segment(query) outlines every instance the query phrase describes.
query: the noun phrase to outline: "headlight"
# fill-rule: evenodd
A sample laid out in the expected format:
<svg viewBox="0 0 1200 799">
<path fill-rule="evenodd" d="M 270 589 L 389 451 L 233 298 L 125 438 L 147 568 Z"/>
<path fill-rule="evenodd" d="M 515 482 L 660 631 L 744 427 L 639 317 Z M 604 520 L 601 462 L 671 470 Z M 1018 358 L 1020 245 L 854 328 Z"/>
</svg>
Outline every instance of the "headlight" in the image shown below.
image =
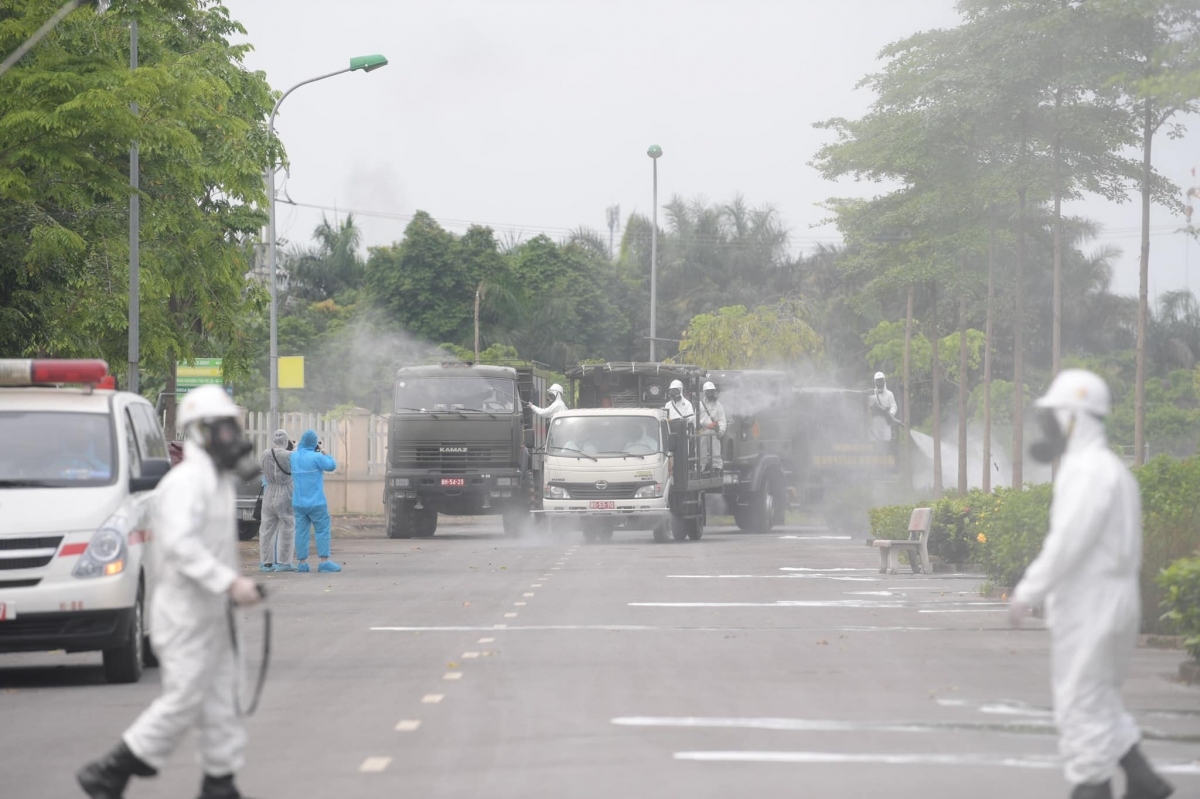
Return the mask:
<svg viewBox="0 0 1200 799">
<path fill-rule="evenodd" d="M 410 478 L 391 478 L 391 485 L 394 487 L 409 487 L 410 483 Z"/>
<path fill-rule="evenodd" d="M 72 573 L 76 577 L 85 578 L 116 575 L 124 570 L 127 550 L 125 536 L 116 529 L 105 527 L 98 530 L 93 536 L 86 549 L 79 559 Z"/>
<path fill-rule="evenodd" d="M 634 497 L 636 499 L 655 498 L 659 498 L 663 496 L 663 485 L 658 483 L 653 483 L 642 486 L 636 490 Z"/>
<path fill-rule="evenodd" d="M 566 489 L 560 486 L 552 484 L 546 484 L 544 494 L 544 498 L 557 499 L 570 499 L 570 495 Z"/>
<path fill-rule="evenodd" d="M 515 479 L 511 477 L 500 477 L 495 479 L 495 485 L 499 487 L 502 486 L 510 486 L 515 485 Z"/>
</svg>

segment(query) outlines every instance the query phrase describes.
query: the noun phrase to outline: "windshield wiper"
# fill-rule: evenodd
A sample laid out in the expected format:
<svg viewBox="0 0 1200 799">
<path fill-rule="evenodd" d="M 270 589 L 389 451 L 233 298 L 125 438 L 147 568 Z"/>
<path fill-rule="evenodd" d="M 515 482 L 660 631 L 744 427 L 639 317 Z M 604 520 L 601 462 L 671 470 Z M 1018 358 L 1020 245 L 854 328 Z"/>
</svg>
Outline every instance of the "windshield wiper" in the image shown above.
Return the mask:
<svg viewBox="0 0 1200 799">
<path fill-rule="evenodd" d="M 493 419 L 498 418 L 494 413 L 480 409 L 471 408 L 461 409 L 466 412 L 479 413 L 487 414 Z"/>
<path fill-rule="evenodd" d="M 630 453 L 623 451 L 606 451 L 597 454 L 608 455 L 619 455 L 624 458 L 633 457 L 641 459 L 648 457 L 644 454 Z"/>
<path fill-rule="evenodd" d="M 553 447 L 554 450 L 563 451 L 575 452 L 594 461 L 598 461 L 597 458 L 581 450 L 570 447 L 557 447 Z"/>
<path fill-rule="evenodd" d="M 393 411 L 406 411 L 422 413 L 429 413 L 433 415 L 436 419 L 438 411 L 430 411 L 426 409 L 422 408 L 400 407 L 396 407 Z"/>
</svg>

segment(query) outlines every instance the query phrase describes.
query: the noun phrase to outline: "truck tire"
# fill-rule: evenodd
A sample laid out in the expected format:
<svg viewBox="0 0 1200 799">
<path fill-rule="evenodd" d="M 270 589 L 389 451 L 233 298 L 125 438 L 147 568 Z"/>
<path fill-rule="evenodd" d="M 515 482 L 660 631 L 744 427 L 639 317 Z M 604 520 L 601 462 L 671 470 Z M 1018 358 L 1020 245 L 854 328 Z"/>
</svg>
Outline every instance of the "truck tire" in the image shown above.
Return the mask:
<svg viewBox="0 0 1200 799">
<path fill-rule="evenodd" d="M 670 525 L 672 537 L 677 541 L 681 541 L 688 538 L 692 520 L 684 518 L 673 513 L 670 516 Z"/>
<path fill-rule="evenodd" d="M 135 683 L 139 681 L 143 671 L 145 636 L 143 590 L 140 585 L 135 603 L 132 622 L 127 641 L 120 646 L 102 650 L 103 669 L 106 681 L 111 684 L 122 684 Z"/>
<path fill-rule="evenodd" d="M 411 518 L 411 511 L 404 508 L 398 503 L 393 501 L 387 505 L 385 513 L 385 531 L 389 539 L 411 538 L 413 534 Z"/>
<path fill-rule="evenodd" d="M 438 515 L 436 511 L 425 509 L 418 511 L 414 510 L 415 520 L 415 537 L 424 538 L 432 537 L 436 531 L 438 519 Z"/>
<path fill-rule="evenodd" d="M 702 538 L 704 530 L 706 517 L 706 512 L 702 503 L 701 508 L 701 515 L 695 518 L 688 520 L 689 524 L 687 531 L 687 537 L 693 541 L 697 541 Z"/>
<path fill-rule="evenodd" d="M 239 521 L 238 526 L 238 535 L 239 541 L 245 542 L 253 540 L 259 535 L 260 526 L 260 522 L 249 522 Z"/>
<path fill-rule="evenodd" d="M 741 530 L 753 533 L 765 533 L 770 531 L 774 523 L 776 498 L 774 483 L 767 480 L 759 492 L 751 494 L 747 497 L 747 505 L 738 507 L 739 513 L 735 513 L 735 520 Z"/>
<path fill-rule="evenodd" d="M 671 536 L 670 530 L 671 526 L 670 517 L 656 525 L 653 529 L 653 536 L 655 541 L 659 543 L 664 543 L 670 540 Z"/>
</svg>

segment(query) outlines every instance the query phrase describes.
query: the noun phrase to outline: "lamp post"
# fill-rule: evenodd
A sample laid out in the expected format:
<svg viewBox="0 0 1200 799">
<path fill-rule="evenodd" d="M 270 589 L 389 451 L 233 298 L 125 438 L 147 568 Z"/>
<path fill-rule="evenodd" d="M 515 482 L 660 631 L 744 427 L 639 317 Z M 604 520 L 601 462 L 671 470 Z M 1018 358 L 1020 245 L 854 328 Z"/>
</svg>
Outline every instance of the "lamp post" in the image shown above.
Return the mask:
<svg viewBox="0 0 1200 799">
<path fill-rule="evenodd" d="M 275 207 L 275 178 L 276 168 L 273 163 L 267 170 L 265 178 L 269 211 L 268 234 L 268 258 L 270 278 L 270 396 L 270 417 L 269 426 L 271 430 L 278 429 L 278 352 L 277 329 L 277 285 Z M 274 105 L 269 118 L 268 132 L 269 138 L 274 132 L 274 121 L 280 106 L 286 97 L 302 86 L 351 71 L 369 72 L 387 65 L 388 61 L 384 56 L 376 54 L 351 58 L 349 67 L 299 82 L 284 92 Z"/>
<path fill-rule="evenodd" d="M 650 362 L 656 362 L 656 280 L 657 246 L 657 160 L 662 154 L 662 149 L 657 145 L 651 145 L 646 153 L 652 159 L 653 167 L 652 234 L 651 273 L 650 341 Z"/>
</svg>

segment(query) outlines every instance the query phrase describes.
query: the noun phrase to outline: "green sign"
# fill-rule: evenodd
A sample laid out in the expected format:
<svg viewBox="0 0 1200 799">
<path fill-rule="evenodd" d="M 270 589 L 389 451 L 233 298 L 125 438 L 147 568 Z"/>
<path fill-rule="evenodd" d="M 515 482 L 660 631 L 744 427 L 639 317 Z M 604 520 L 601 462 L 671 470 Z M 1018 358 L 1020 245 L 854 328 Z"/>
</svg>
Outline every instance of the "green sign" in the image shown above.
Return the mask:
<svg viewBox="0 0 1200 799">
<path fill-rule="evenodd" d="M 184 396 L 192 389 L 202 385 L 223 385 L 222 368 L 222 358 L 196 358 L 193 365 L 189 365 L 185 362 L 177 362 L 176 387 L 177 397 Z"/>
</svg>

